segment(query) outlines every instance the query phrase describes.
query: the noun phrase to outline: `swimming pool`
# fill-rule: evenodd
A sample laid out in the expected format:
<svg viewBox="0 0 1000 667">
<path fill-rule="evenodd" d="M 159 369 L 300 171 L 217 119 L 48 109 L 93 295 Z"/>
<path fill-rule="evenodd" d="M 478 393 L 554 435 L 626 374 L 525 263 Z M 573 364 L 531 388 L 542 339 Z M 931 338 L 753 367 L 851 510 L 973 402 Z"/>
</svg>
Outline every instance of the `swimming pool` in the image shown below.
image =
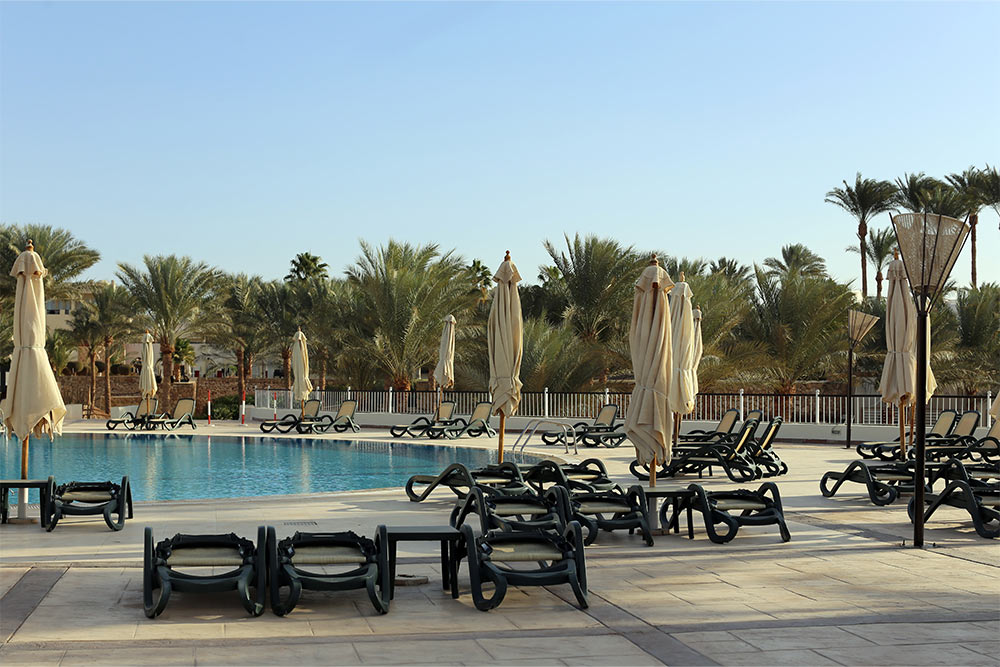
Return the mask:
<svg viewBox="0 0 1000 667">
<path fill-rule="evenodd" d="M 58 484 L 70 481 L 119 481 L 123 475 L 129 475 L 134 500 L 168 500 L 296 494 L 403 486 L 412 474 L 436 474 L 455 461 L 476 468 L 496 460 L 496 452 L 478 449 L 383 442 L 229 436 L 128 434 L 70 434 L 58 437 L 53 444 L 46 438 L 31 438 L 29 452 L 29 478 L 43 478 L 53 474 Z M 20 442 L 12 437 L 5 443 L 0 463 L 0 478 L 20 477 Z"/>
</svg>

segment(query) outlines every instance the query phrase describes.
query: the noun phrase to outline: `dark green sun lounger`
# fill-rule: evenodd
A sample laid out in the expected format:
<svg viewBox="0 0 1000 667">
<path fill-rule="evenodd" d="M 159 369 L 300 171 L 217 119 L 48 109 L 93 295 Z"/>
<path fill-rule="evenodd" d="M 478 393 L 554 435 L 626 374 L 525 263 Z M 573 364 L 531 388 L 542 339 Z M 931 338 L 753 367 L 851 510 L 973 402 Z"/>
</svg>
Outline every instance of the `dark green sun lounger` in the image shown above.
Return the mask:
<svg viewBox="0 0 1000 667">
<path fill-rule="evenodd" d="M 133 506 L 129 479 L 126 475 L 119 484 L 111 482 L 72 482 L 54 487 L 47 499 L 45 528 L 50 533 L 61 519 L 67 516 L 94 516 L 101 515 L 109 528 L 114 531 L 120 531 L 124 526 L 126 518 L 133 519 Z M 113 520 L 111 515 L 116 515 L 117 519 Z"/>
</svg>

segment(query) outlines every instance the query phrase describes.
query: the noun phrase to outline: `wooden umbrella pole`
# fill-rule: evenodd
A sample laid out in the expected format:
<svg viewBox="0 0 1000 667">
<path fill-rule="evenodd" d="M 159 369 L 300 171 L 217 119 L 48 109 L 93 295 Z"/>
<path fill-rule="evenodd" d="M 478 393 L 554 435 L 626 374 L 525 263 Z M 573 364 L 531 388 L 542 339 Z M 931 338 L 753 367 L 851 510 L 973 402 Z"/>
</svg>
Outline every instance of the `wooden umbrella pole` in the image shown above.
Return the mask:
<svg viewBox="0 0 1000 667">
<path fill-rule="evenodd" d="M 29 441 L 30 435 L 22 439 L 21 464 L 21 479 L 28 479 L 28 461 Z"/>
<path fill-rule="evenodd" d="M 499 436 L 498 463 L 503 463 L 504 447 L 505 421 L 506 419 L 505 414 L 501 409 L 500 413 Z"/>
<path fill-rule="evenodd" d="M 654 454 L 650 466 L 650 473 L 649 477 L 650 487 L 656 487 L 656 478 L 657 460 Z"/>
<path fill-rule="evenodd" d="M 905 402 L 901 400 L 899 403 L 899 420 L 900 438 L 899 438 L 902 456 L 902 460 L 906 460 L 906 450 L 905 417 Z"/>
<path fill-rule="evenodd" d="M 910 410 L 909 416 L 910 428 L 910 433 L 909 442 L 912 447 L 914 440 L 915 416 L 915 410 Z"/>
</svg>

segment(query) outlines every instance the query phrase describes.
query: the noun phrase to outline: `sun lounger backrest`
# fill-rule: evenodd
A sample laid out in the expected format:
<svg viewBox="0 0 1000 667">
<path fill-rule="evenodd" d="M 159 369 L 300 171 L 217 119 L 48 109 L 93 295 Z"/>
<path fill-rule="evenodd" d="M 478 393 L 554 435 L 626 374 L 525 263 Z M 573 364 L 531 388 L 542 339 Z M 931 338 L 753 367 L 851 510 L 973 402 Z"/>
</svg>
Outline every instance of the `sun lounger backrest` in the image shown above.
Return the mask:
<svg viewBox="0 0 1000 667">
<path fill-rule="evenodd" d="M 134 414 L 138 417 L 141 416 L 151 416 L 156 414 L 158 403 L 158 399 L 154 397 L 150 399 L 141 399 Z"/>
<path fill-rule="evenodd" d="M 321 403 L 320 399 L 308 399 L 303 406 L 303 417 L 315 417 L 318 415 Z"/>
<path fill-rule="evenodd" d="M 768 425 L 763 437 L 760 442 L 760 448 L 764 449 L 770 446 L 774 440 L 780 428 L 782 421 L 781 417 L 774 417 Z"/>
<path fill-rule="evenodd" d="M 738 453 L 752 437 L 756 429 L 759 422 L 753 419 L 745 420 L 740 433 L 733 447 L 734 453 Z"/>
<path fill-rule="evenodd" d="M 987 433 L 986 437 L 996 439 L 1000 439 L 1000 419 L 995 419 L 991 427 Z"/>
<path fill-rule="evenodd" d="M 594 421 L 594 426 L 612 426 L 617 416 L 618 410 L 618 405 L 614 404 L 606 404 L 601 409 Z"/>
<path fill-rule="evenodd" d="M 447 421 L 452 419 L 455 407 L 455 401 L 442 401 L 438 407 L 436 414 L 435 421 Z"/>
<path fill-rule="evenodd" d="M 971 436 L 978 426 L 980 416 L 978 411 L 968 411 L 964 412 L 950 435 L 957 437 Z"/>
<path fill-rule="evenodd" d="M 954 427 L 958 416 L 957 412 L 953 410 L 944 410 L 939 415 L 934 425 L 928 435 L 942 437 L 949 435 Z"/>
<path fill-rule="evenodd" d="M 490 417 L 491 403 L 487 402 L 481 402 L 476 404 L 470 416 L 469 422 L 471 423 L 480 420 L 486 423 Z"/>
<path fill-rule="evenodd" d="M 759 422 L 763 419 L 763 415 L 762 411 L 758 409 L 748 411 L 745 417 L 744 421 L 754 420 Z"/>
<path fill-rule="evenodd" d="M 733 408 L 726 411 L 720 420 L 719 424 L 717 426 L 716 431 L 721 433 L 728 434 L 733 430 L 738 419 L 739 411 Z"/>
<path fill-rule="evenodd" d="M 336 419 L 347 417 L 353 418 L 356 410 L 357 401 L 353 399 L 343 401 L 339 407 Z"/>
<path fill-rule="evenodd" d="M 180 398 L 175 405 L 172 415 L 175 420 L 189 414 L 193 415 L 195 404 L 194 398 Z"/>
</svg>

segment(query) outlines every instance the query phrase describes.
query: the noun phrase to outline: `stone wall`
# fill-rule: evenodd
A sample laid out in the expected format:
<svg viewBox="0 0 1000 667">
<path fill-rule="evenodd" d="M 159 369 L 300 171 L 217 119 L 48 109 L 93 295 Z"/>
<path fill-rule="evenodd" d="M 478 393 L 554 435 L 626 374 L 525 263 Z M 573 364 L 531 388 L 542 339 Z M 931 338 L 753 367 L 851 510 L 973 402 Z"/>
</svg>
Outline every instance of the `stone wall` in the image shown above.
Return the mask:
<svg viewBox="0 0 1000 667">
<path fill-rule="evenodd" d="M 237 377 L 202 377 L 187 383 L 173 383 L 171 390 L 171 406 L 164 405 L 165 393 L 162 383 L 157 395 L 160 399 L 160 411 L 170 411 L 177 399 L 195 397 L 196 401 L 196 413 L 205 412 L 208 392 L 211 391 L 213 399 L 237 395 L 239 382 Z M 140 400 L 140 395 L 137 375 L 118 376 L 111 375 L 111 407 L 135 405 Z M 64 402 L 68 404 L 86 404 L 90 385 L 90 376 L 59 376 L 58 380 Z M 280 378 L 247 378 L 247 393 L 252 396 L 254 390 L 258 388 L 285 388 L 284 380 Z M 103 409 L 105 392 L 105 378 L 100 375 L 97 379 L 97 395 L 96 404 L 99 409 Z"/>
</svg>

